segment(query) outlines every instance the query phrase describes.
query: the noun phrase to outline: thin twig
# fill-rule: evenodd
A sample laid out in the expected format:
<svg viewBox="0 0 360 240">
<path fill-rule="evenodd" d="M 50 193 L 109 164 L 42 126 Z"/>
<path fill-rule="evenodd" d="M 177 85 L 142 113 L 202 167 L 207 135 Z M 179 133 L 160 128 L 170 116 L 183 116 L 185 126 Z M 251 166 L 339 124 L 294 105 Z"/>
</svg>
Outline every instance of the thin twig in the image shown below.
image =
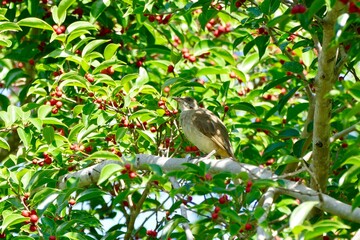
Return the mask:
<svg viewBox="0 0 360 240">
<path fill-rule="evenodd" d="M 357 122 L 357 123 L 351 126 L 350 127 L 343 130 L 342 131 L 335 134 L 331 137 L 330 136 L 330 141 L 331 143 L 335 141 L 335 140 L 340 138 L 350 133 L 351 132 L 356 130 L 356 125 L 357 127 L 360 123 L 360 122 Z"/>
</svg>

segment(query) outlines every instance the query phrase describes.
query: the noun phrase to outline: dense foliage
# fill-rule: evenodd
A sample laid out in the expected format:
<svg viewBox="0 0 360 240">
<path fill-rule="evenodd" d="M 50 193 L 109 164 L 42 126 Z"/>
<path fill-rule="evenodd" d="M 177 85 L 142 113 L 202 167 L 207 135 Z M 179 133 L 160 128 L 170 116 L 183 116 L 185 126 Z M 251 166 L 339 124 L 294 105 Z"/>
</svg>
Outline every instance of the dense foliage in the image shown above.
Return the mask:
<svg viewBox="0 0 360 240">
<path fill-rule="evenodd" d="M 81 170 L 102 160 L 134 161 L 134 155 L 140 153 L 175 157 L 196 156 L 202 154 L 184 138 L 179 127 L 177 106 L 172 96 L 191 96 L 220 117 L 228 128 L 238 161 L 270 169 L 280 175 L 288 171 L 285 167 L 303 162 L 302 158 L 324 143 L 313 141 L 313 129 L 319 127 L 314 121 L 314 98 L 319 90 L 317 81 L 320 65 L 319 56 L 335 48 L 337 52 L 335 79 L 329 79 L 332 85 L 324 96 L 331 106 L 330 119 L 330 165 L 324 164 L 323 170 L 328 176 L 324 193 L 356 208 L 360 205 L 358 178 L 360 167 L 358 131 L 360 87 L 359 83 L 360 33 L 360 4 L 356 1 L 336 0 L 296 1 L 265 0 L 245 1 L 140 1 L 3 0 L 0 10 L 1 51 L 0 70 L 0 197 L 0 239 L 127 239 L 138 238 L 187 239 L 181 224 L 188 223 L 195 239 L 256 238 L 258 222 L 264 211 L 259 202 L 268 187 L 281 186 L 281 180 L 251 180 L 245 172 L 237 174 L 243 183 L 236 186 L 232 180 L 235 176 L 226 172 L 211 175 L 206 164 L 188 164 L 186 171 L 166 172 L 152 164 L 149 171 L 138 170 L 130 163 L 105 169 L 98 184 L 79 188 L 76 181 L 69 181 L 64 189 L 58 188 L 58 179 L 64 174 Z M 359 227 L 358 223 L 343 220 L 331 214 L 314 214 L 312 218 L 304 219 L 302 210 L 312 208 L 314 204 L 299 205 L 301 201 L 279 194 L 261 227 L 276 238 L 349 238 Z M 312 176 L 310 160 L 305 171 L 290 176 L 291 180 L 310 185 Z M 336 24 L 327 27 L 326 17 L 333 8 L 336 13 Z M 175 177 L 181 185 L 174 188 L 169 179 Z M 187 220 L 179 207 L 185 205 L 189 215 Z M 320 47 L 326 39 L 330 42 L 325 49 Z M 327 39 L 329 28 L 335 37 Z"/>
</svg>

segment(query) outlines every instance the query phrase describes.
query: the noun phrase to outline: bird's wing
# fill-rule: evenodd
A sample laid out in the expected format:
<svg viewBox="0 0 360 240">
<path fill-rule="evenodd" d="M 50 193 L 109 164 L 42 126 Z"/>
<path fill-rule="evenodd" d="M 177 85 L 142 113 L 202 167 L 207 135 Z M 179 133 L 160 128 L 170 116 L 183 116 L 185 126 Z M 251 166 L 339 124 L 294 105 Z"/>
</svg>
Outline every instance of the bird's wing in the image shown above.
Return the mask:
<svg viewBox="0 0 360 240">
<path fill-rule="evenodd" d="M 194 110 L 195 114 L 192 115 L 193 119 L 193 123 L 201 133 L 208 137 L 221 148 L 225 150 L 230 156 L 234 158 L 233 150 L 230 142 L 228 132 L 222 121 L 214 114 L 210 111 L 206 109 L 201 108 Z"/>
</svg>

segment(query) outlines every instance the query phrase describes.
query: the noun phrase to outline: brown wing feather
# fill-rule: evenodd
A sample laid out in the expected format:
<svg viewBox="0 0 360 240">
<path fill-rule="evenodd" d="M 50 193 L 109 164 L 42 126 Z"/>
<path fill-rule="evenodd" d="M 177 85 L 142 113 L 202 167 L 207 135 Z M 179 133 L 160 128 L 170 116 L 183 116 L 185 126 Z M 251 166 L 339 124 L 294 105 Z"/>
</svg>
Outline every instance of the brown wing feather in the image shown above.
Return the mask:
<svg viewBox="0 0 360 240">
<path fill-rule="evenodd" d="M 198 128 L 200 132 L 212 139 L 212 141 L 218 145 L 221 148 L 227 152 L 229 156 L 234 158 L 234 156 L 231 144 L 229 140 L 228 132 L 226 128 L 220 119 L 214 114 L 210 110 L 200 108 L 194 111 L 197 114 L 193 114 L 193 124 Z"/>
</svg>

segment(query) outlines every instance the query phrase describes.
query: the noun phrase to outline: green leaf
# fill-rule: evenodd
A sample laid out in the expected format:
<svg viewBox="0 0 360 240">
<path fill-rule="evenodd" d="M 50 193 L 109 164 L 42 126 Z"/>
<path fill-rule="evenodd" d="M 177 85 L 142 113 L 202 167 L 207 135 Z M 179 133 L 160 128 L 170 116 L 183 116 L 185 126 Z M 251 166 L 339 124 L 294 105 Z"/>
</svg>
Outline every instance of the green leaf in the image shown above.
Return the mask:
<svg viewBox="0 0 360 240">
<path fill-rule="evenodd" d="M 2 232 L 6 229 L 7 229 L 12 226 L 17 224 L 22 223 L 26 220 L 28 220 L 28 218 L 24 217 L 20 214 L 17 214 L 12 211 L 8 210 L 2 211 L 3 221 L 1 226 Z"/>
<path fill-rule="evenodd" d="M 108 6 L 109 8 L 111 1 L 109 0 L 98 0 L 92 4 L 91 8 L 90 17 L 90 22 L 94 24 L 97 19 Z"/>
<path fill-rule="evenodd" d="M 263 154 L 263 158 L 265 159 L 272 154 L 278 150 L 284 148 L 286 145 L 286 143 L 282 142 L 276 142 L 271 144 L 266 147 Z"/>
<path fill-rule="evenodd" d="M 219 47 L 215 48 L 212 48 L 210 52 L 217 56 L 217 57 L 222 59 L 229 63 L 229 64 L 234 65 L 235 65 L 235 61 L 233 55 L 227 50 L 223 48 Z"/>
<path fill-rule="evenodd" d="M 47 115 L 52 111 L 52 107 L 48 105 L 42 105 L 38 108 L 37 115 L 38 113 L 38 118 L 42 120 L 42 119 L 46 118 Z"/>
<path fill-rule="evenodd" d="M 291 89 L 286 95 L 281 98 L 278 104 L 278 108 L 279 114 L 283 108 L 288 101 L 296 92 L 299 88 L 299 86 L 296 87 Z"/>
<path fill-rule="evenodd" d="M 11 40 L 5 39 L 0 39 L 0 46 L 8 47 L 12 46 L 12 44 Z"/>
<path fill-rule="evenodd" d="M 31 141 L 31 137 L 32 137 L 30 133 L 29 133 L 27 129 L 26 132 L 23 128 L 19 127 L 18 129 L 17 127 L 17 132 L 26 149 L 30 146 Z"/>
<path fill-rule="evenodd" d="M 142 137 L 152 144 L 156 144 L 154 143 L 156 142 L 154 137 L 153 134 L 148 131 L 144 131 L 136 129 L 136 130 L 139 134 Z"/>
<path fill-rule="evenodd" d="M 75 35 L 75 32 L 80 31 L 82 32 L 84 30 L 97 30 L 95 26 L 92 24 L 88 22 L 84 21 L 78 21 L 69 25 L 66 30 L 66 34 L 74 33 Z"/>
<path fill-rule="evenodd" d="M 54 128 L 51 126 L 46 126 L 43 130 L 43 134 L 45 139 L 48 144 L 50 144 L 54 141 L 54 137 L 55 133 Z"/>
<path fill-rule="evenodd" d="M 197 73 L 196 76 L 199 77 L 208 75 L 217 74 L 228 74 L 228 70 L 222 67 L 205 67 L 201 68 Z"/>
<path fill-rule="evenodd" d="M 306 141 L 306 139 L 301 139 L 297 141 L 296 141 L 293 146 L 293 152 L 296 157 L 302 157 L 303 153 L 303 147 Z"/>
<path fill-rule="evenodd" d="M 111 160 L 115 160 L 120 162 L 121 160 L 121 158 L 115 154 L 111 152 L 105 151 L 99 151 L 97 152 L 96 152 L 87 157 L 86 160 L 95 159 L 99 160 L 100 159 Z"/>
<path fill-rule="evenodd" d="M 75 0 L 61 0 L 59 6 L 58 4 L 57 12 L 58 20 L 57 24 L 60 25 L 65 21 L 67 13 L 67 9 L 75 2 L 77 1 Z"/>
<path fill-rule="evenodd" d="M 97 188 L 90 188 L 92 189 L 88 189 L 80 193 L 76 200 L 77 203 L 87 201 L 91 199 L 98 198 L 105 194 L 104 191 L 101 190 Z M 106 167 L 105 165 L 104 169 Z M 115 165 L 118 166 L 120 165 Z"/>
<path fill-rule="evenodd" d="M 42 119 L 43 124 L 56 125 L 60 125 L 66 127 L 68 126 L 65 124 L 60 120 L 56 118 L 52 117 L 49 117 L 47 118 Z"/>
<path fill-rule="evenodd" d="M 354 97 L 357 101 L 360 101 L 360 83 L 355 83 L 349 90 L 350 95 Z"/>
<path fill-rule="evenodd" d="M 109 164 L 102 168 L 99 179 L 98 180 L 97 184 L 100 184 L 106 181 L 112 176 L 116 173 L 121 171 L 123 168 L 123 167 L 117 164 Z"/>
<path fill-rule="evenodd" d="M 251 18 L 256 18 L 262 15 L 262 14 L 259 8 L 257 7 L 249 7 L 247 8 L 246 9 L 246 10 Z"/>
<path fill-rule="evenodd" d="M 283 138 L 289 138 L 291 137 L 296 138 L 300 136 L 300 134 L 298 130 L 292 128 L 290 129 L 286 129 L 280 132 L 279 131 L 278 137 Z"/>
<path fill-rule="evenodd" d="M 16 69 L 11 69 L 6 75 L 4 79 L 6 83 L 6 88 L 8 88 L 16 81 L 20 78 L 24 77 L 25 75 L 24 71 L 22 69 L 14 68 Z"/>
<path fill-rule="evenodd" d="M 256 37 L 254 41 L 258 49 L 259 53 L 259 59 L 261 59 L 265 53 L 266 50 L 269 43 L 269 41 L 270 37 L 267 35 L 265 36 L 260 36 Z"/>
<path fill-rule="evenodd" d="M 234 109 L 239 110 L 245 111 L 257 116 L 258 115 L 255 107 L 249 103 L 245 102 L 241 102 L 236 104 L 233 106 Z"/>
<path fill-rule="evenodd" d="M 0 22 L 0 32 L 9 31 L 19 31 L 23 30 L 18 26 L 18 24 L 10 22 Z"/>
<path fill-rule="evenodd" d="M 314 207 L 316 205 L 320 202 L 317 201 L 309 201 L 302 203 L 294 209 L 290 217 L 289 224 L 291 229 L 293 229 L 297 226 L 303 224 L 309 213 Z"/>
<path fill-rule="evenodd" d="M 324 233 L 341 231 L 339 230 L 342 229 L 350 229 L 350 227 L 340 222 L 335 219 L 330 219 L 332 220 L 324 220 L 314 223 L 312 227 L 313 227 L 314 230 L 312 231 L 307 231 L 304 236 L 304 239 L 318 239 L 318 238 L 323 236 Z"/>
<path fill-rule="evenodd" d="M 82 57 L 85 57 L 95 50 L 96 48 L 105 43 L 109 41 L 110 40 L 97 39 L 99 40 L 94 40 L 88 43 L 84 48 L 82 52 Z"/>
<path fill-rule="evenodd" d="M 228 217 L 234 222 L 239 224 L 242 225 L 245 223 L 239 215 L 233 210 L 229 208 L 224 208 L 222 209 L 221 210 L 221 214 Z"/>
<path fill-rule="evenodd" d="M 119 44 L 111 43 L 109 44 L 105 47 L 104 54 L 104 56 L 105 60 L 109 60 L 110 59 L 114 56 L 116 52 L 119 47 Z"/>
<path fill-rule="evenodd" d="M 31 18 L 26 18 L 19 21 L 17 24 L 20 26 L 35 28 L 46 30 L 54 31 L 53 30 L 52 26 L 51 26 L 46 22 L 38 18 L 30 17 Z"/>
<path fill-rule="evenodd" d="M 303 66 L 298 62 L 294 62 L 295 61 L 291 62 L 286 62 L 281 66 L 283 67 L 285 71 L 289 71 L 295 73 L 301 73 L 303 70 Z"/>
<path fill-rule="evenodd" d="M 0 148 L 10 151 L 10 147 L 6 140 L 4 138 L 0 137 Z"/>
</svg>

